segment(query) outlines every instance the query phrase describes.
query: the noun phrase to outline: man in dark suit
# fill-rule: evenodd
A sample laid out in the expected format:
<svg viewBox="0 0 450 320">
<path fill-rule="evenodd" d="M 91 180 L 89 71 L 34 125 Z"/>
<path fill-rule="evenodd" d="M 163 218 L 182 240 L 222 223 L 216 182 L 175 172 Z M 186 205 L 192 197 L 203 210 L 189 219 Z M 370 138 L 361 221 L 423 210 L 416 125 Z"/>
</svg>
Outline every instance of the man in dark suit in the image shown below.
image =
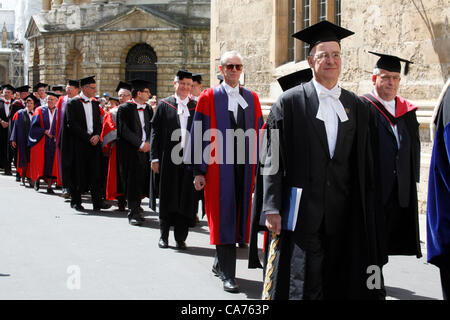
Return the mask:
<svg viewBox="0 0 450 320">
<path fill-rule="evenodd" d="M 169 227 L 174 226 L 174 234 L 177 248 L 182 250 L 186 249 L 185 241 L 188 235 L 189 227 L 195 226 L 195 217 L 198 201 L 192 181 L 192 173 L 182 161 L 176 163 L 173 158 L 173 150 L 178 150 L 177 154 L 182 160 L 186 144 L 186 137 L 191 128 L 196 102 L 189 97 L 192 86 L 192 73 L 185 71 L 179 70 L 174 80 L 175 94 L 169 97 L 160 100 L 156 109 L 152 122 L 151 153 L 152 169 L 155 173 L 160 175 L 159 182 L 159 215 L 161 236 L 159 243 L 159 248 L 168 248 Z M 181 133 L 177 139 L 172 138 L 177 129 Z M 155 193 L 150 196 L 155 198 Z M 176 149 L 179 145 L 182 148 Z"/>
<path fill-rule="evenodd" d="M 408 73 L 410 61 L 393 56 L 368 51 L 379 57 L 374 69 L 372 79 L 374 87 L 373 91 L 361 97 L 362 101 L 366 104 L 376 120 L 372 137 L 374 147 L 375 175 L 377 179 L 378 209 L 379 241 L 378 245 L 382 258 L 382 264 L 387 264 L 389 255 L 416 255 L 419 259 L 422 255 L 420 246 L 418 212 L 417 183 L 419 182 L 420 166 L 420 148 L 419 125 L 416 115 L 417 107 L 397 94 L 401 80 L 401 62 L 405 62 L 404 75 Z"/>
<path fill-rule="evenodd" d="M 13 96 L 15 91 L 15 88 L 8 84 L 3 86 L 3 93 L 4 99 L 0 99 L 0 168 L 4 168 L 4 175 L 12 175 L 11 169 L 10 148 L 9 138 L 10 128 L 10 121 L 13 117 L 12 110 L 12 105 L 14 104 L 14 100 Z"/>
<path fill-rule="evenodd" d="M 131 81 L 132 87 L 132 99 L 120 105 L 117 114 L 117 161 L 118 165 L 117 186 L 118 193 L 124 194 L 127 200 L 129 209 L 128 218 L 130 224 L 140 226 L 146 220 L 140 214 L 141 199 L 147 195 L 149 188 L 150 160 L 149 156 L 150 146 L 151 120 L 153 113 L 152 108 L 146 104 L 150 96 L 150 85 L 147 81 L 135 79 Z"/>
<path fill-rule="evenodd" d="M 366 283 L 368 276 L 366 272 L 368 266 L 374 264 L 368 231 L 374 226 L 365 224 L 371 221 L 366 204 L 369 181 L 370 153 L 367 153 L 369 113 L 356 95 L 336 85 L 342 68 L 340 40 L 354 33 L 326 21 L 322 21 L 297 33 L 295 37 L 308 43 L 310 47 L 307 59 L 315 77 L 309 82 L 292 88 L 283 93 L 272 108 L 266 125 L 271 131 L 279 132 L 279 145 L 276 140 L 270 140 L 269 159 L 280 159 L 278 170 L 263 176 L 264 197 L 262 210 L 266 215 L 266 225 L 272 233 L 271 256 L 267 265 L 263 298 L 268 299 L 361 299 L 374 297 L 375 291 L 369 292 Z M 302 190 L 293 231 L 287 227 L 282 229 L 283 220 L 290 216 L 290 209 L 283 206 L 285 196 L 298 189 Z M 274 156 L 280 151 L 279 157 Z"/>
<path fill-rule="evenodd" d="M 85 191 L 90 190 L 93 205 L 93 209 L 97 211 L 108 208 L 103 202 L 101 196 L 101 161 L 102 153 L 100 140 L 100 136 L 102 128 L 99 103 L 94 98 L 96 90 L 96 84 L 94 76 L 80 79 L 82 91 L 79 96 L 75 97 L 68 102 L 64 116 L 64 124 L 63 146 L 70 146 L 70 148 L 62 148 L 62 161 L 68 165 L 63 171 L 63 176 L 69 178 L 68 184 L 71 197 L 71 207 L 78 211 L 83 211 L 81 195 Z M 69 172 L 64 172 L 64 170 L 69 170 Z"/>
</svg>

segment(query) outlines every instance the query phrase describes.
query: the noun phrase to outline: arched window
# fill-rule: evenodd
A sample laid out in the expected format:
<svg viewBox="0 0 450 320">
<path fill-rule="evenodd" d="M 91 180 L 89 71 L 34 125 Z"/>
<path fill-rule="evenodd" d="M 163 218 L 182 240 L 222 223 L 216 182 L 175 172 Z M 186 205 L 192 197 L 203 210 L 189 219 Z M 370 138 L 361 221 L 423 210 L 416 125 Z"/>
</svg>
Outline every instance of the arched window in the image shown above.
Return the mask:
<svg viewBox="0 0 450 320">
<path fill-rule="evenodd" d="M 66 69 L 66 78 L 69 79 L 73 79 L 73 80 L 82 78 L 83 74 L 82 73 L 82 62 L 83 60 L 82 55 L 79 50 L 75 49 L 71 49 L 68 54 L 66 60 L 67 58 Z"/>
<path fill-rule="evenodd" d="M 150 91 L 152 95 L 157 95 L 157 57 L 155 52 L 151 46 L 145 43 L 140 43 L 131 48 L 126 58 L 126 65 L 125 80 L 127 81 L 135 79 L 141 79 L 150 82 Z"/>
</svg>

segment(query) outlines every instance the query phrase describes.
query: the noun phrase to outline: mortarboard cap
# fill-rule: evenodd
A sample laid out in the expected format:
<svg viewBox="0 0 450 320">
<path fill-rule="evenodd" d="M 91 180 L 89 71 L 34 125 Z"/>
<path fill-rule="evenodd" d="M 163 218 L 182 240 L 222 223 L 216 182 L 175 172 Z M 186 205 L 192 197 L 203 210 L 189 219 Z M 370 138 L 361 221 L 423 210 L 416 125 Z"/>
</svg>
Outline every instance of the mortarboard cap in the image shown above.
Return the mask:
<svg viewBox="0 0 450 320">
<path fill-rule="evenodd" d="M 35 94 L 31 94 L 29 95 L 24 99 L 25 101 L 29 99 L 32 99 L 33 100 L 35 105 L 36 105 L 40 102 L 38 98 L 35 96 L 33 95 Z"/>
<path fill-rule="evenodd" d="M 54 91 L 64 91 L 64 87 L 66 86 L 63 85 L 57 85 L 53 86 L 51 90 Z"/>
<path fill-rule="evenodd" d="M 140 79 L 132 79 L 134 80 L 130 80 L 131 86 L 132 84 L 132 88 L 139 91 L 142 91 L 147 88 L 148 89 L 150 89 L 150 84 L 148 81 Z"/>
<path fill-rule="evenodd" d="M 404 74 L 407 75 L 409 71 L 409 64 L 412 64 L 413 62 L 395 56 L 384 54 L 369 51 L 369 53 L 379 56 L 380 58 L 377 62 L 375 67 L 378 68 L 386 70 L 392 72 L 396 72 L 400 73 L 401 71 L 401 63 L 399 62 L 405 62 L 405 65 Z"/>
<path fill-rule="evenodd" d="M 40 83 L 35 84 L 33 88 L 33 91 L 35 92 L 39 91 L 37 90 L 42 87 L 42 88 L 46 88 L 48 85 L 49 84 L 42 83 L 38 82 Z"/>
<path fill-rule="evenodd" d="M 12 85 L 8 84 L 6 84 L 2 86 L 2 90 L 6 89 L 9 90 L 11 90 L 14 94 L 16 91 L 16 87 L 15 89 Z"/>
<path fill-rule="evenodd" d="M 126 82 L 120 81 L 119 80 L 119 84 L 117 86 L 115 91 L 117 92 L 121 90 L 119 89 L 125 89 L 129 91 L 133 90 L 132 89 L 132 85 Z"/>
<path fill-rule="evenodd" d="M 67 83 L 68 83 L 69 86 L 72 86 L 78 88 L 80 87 L 80 81 L 78 80 L 74 80 L 68 79 Z"/>
<path fill-rule="evenodd" d="M 281 77 L 277 79 L 283 91 L 285 91 L 291 88 L 301 84 L 301 83 L 308 82 L 313 78 L 313 74 L 311 69 L 310 68 L 302 70 L 298 71 L 297 71 Z"/>
<path fill-rule="evenodd" d="M 30 88 L 31 87 L 27 85 L 23 85 L 25 86 L 17 87 L 16 90 L 18 92 L 28 92 Z"/>
<path fill-rule="evenodd" d="M 177 76 L 179 80 L 185 79 L 186 78 L 191 79 L 193 78 L 193 74 L 191 72 L 184 70 L 180 70 L 177 72 Z"/>
<path fill-rule="evenodd" d="M 55 98 L 59 98 L 61 95 L 53 91 L 46 91 L 46 94 L 52 96 L 57 97 Z"/>
<path fill-rule="evenodd" d="M 119 98 L 118 97 L 114 97 L 112 96 L 108 99 L 111 101 L 117 101 L 115 102 L 119 103 Z"/>
<path fill-rule="evenodd" d="M 91 76 L 87 77 L 80 79 L 80 85 L 83 86 L 94 83 L 96 83 L 95 79 L 93 78 L 96 76 Z"/>
<path fill-rule="evenodd" d="M 204 74 L 198 73 L 193 73 L 192 76 L 193 81 L 195 81 L 199 83 L 203 82 L 202 81 L 202 75 Z"/>
<path fill-rule="evenodd" d="M 339 43 L 343 39 L 354 34 L 355 33 L 351 31 L 334 24 L 326 20 L 325 20 L 304 29 L 292 35 L 294 37 L 309 44 L 309 51 L 311 51 L 313 47 L 319 43 L 323 42 L 334 41 Z"/>
</svg>

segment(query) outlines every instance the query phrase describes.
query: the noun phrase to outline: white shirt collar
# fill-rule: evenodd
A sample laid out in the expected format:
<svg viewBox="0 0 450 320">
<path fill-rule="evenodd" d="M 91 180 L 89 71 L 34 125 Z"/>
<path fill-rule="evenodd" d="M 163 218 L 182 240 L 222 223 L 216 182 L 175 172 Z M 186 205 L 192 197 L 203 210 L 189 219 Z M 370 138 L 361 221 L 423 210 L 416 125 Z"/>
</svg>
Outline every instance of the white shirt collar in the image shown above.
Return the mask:
<svg viewBox="0 0 450 320">
<path fill-rule="evenodd" d="M 80 94 L 80 97 L 85 101 L 87 101 L 87 103 L 92 102 L 92 98 L 88 98 L 87 95 L 86 97 L 82 91 Z"/>
</svg>

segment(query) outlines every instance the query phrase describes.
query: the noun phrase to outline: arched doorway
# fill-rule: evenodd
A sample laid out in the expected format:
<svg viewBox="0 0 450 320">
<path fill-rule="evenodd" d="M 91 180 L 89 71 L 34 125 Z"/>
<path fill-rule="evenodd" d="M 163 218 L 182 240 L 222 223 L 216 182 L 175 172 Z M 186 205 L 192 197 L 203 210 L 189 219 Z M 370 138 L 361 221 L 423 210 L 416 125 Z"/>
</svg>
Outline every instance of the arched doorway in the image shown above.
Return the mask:
<svg viewBox="0 0 450 320">
<path fill-rule="evenodd" d="M 66 78 L 68 79 L 72 79 L 74 80 L 79 79 L 83 76 L 82 73 L 82 65 L 83 59 L 82 55 L 79 50 L 75 49 L 70 49 L 67 56 L 66 73 Z"/>
<path fill-rule="evenodd" d="M 152 95 L 157 95 L 157 65 L 156 67 L 157 58 L 156 54 L 152 47 L 145 43 L 140 43 L 131 48 L 127 55 L 126 60 L 126 65 L 125 80 L 127 81 L 135 79 L 140 79 L 145 80 L 150 82 L 150 91 Z"/>
</svg>

